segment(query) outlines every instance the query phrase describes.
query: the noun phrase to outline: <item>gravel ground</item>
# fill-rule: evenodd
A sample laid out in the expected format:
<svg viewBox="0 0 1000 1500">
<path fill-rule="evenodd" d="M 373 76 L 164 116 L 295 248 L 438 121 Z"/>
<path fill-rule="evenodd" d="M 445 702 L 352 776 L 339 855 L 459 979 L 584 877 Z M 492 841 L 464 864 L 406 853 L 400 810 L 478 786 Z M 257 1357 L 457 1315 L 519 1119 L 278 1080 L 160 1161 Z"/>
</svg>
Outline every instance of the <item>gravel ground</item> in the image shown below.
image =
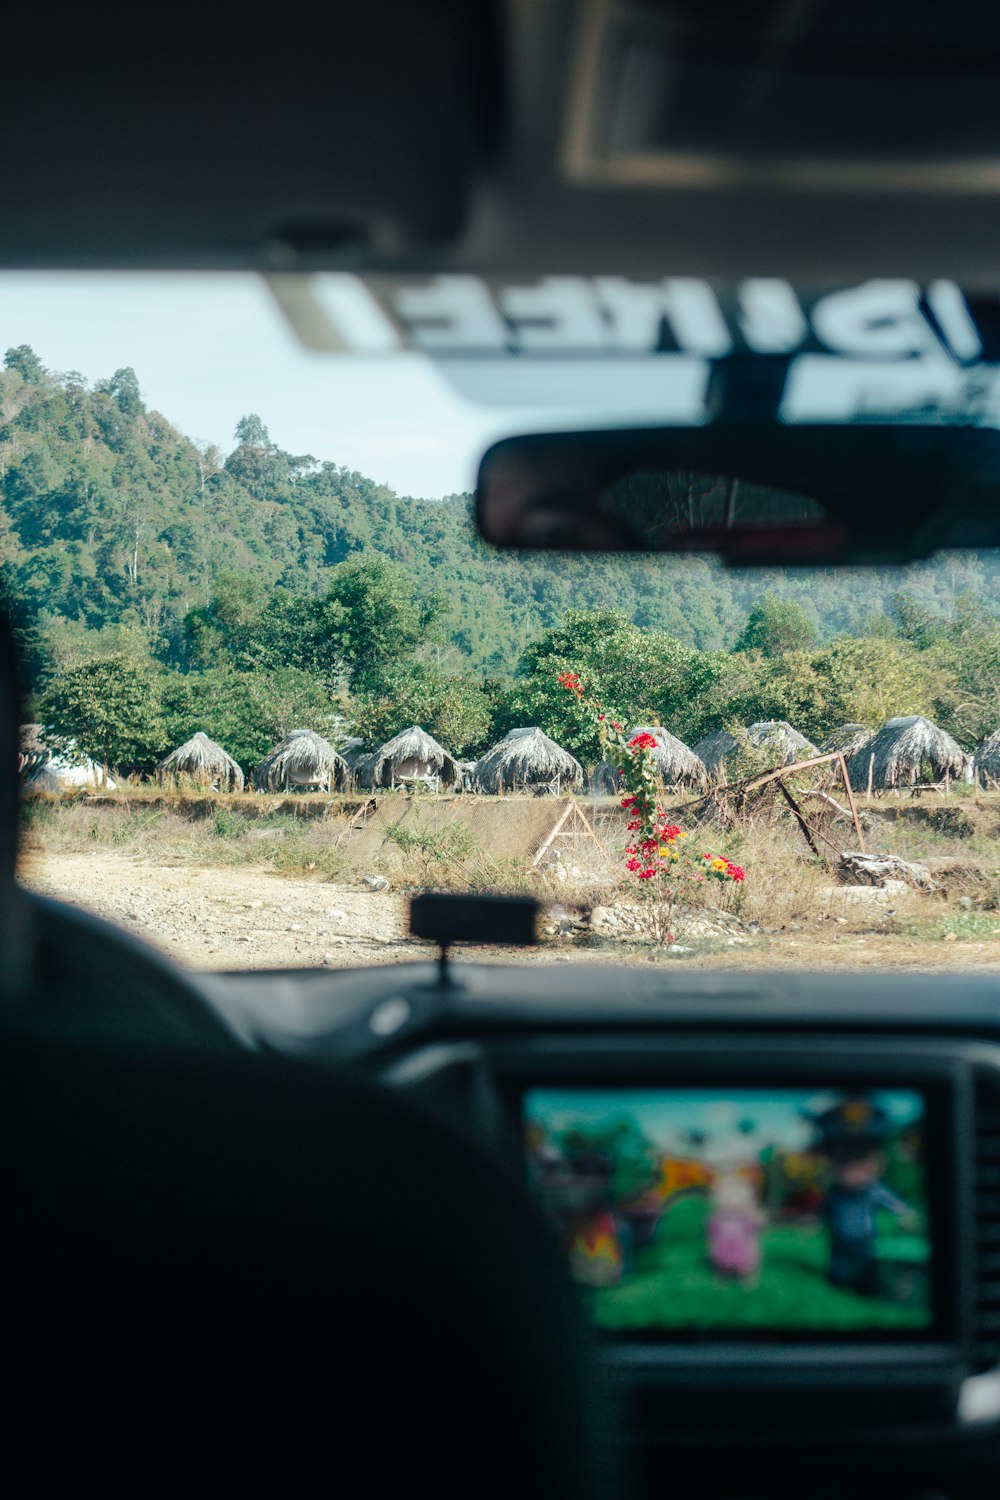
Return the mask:
<svg viewBox="0 0 1000 1500">
<path fill-rule="evenodd" d="M 288 878 L 250 867 L 164 866 L 100 850 L 81 854 L 31 853 L 22 858 L 21 878 L 30 889 L 78 904 L 137 933 L 186 966 L 201 970 L 370 965 L 412 959 L 428 952 L 428 945 L 406 937 L 406 898 L 394 892 L 375 892 L 316 880 Z M 1000 971 L 1000 937 L 981 941 L 926 941 L 881 932 L 851 933 L 828 921 L 691 957 L 623 949 L 614 941 L 575 946 L 570 939 L 558 939 L 521 954 L 508 949 L 478 949 L 463 955 L 487 961 L 545 963 L 619 960 L 646 965 L 652 960 L 672 967 L 847 969 L 971 969 Z"/>
</svg>

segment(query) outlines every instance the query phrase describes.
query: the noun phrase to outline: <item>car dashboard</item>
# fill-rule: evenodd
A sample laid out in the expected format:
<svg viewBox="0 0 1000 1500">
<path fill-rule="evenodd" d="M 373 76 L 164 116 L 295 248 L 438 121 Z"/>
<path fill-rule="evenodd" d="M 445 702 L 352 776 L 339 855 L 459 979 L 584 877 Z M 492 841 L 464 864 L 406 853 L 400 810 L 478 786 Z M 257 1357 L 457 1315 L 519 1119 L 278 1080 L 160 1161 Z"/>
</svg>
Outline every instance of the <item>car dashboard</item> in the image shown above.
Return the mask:
<svg viewBox="0 0 1000 1500">
<path fill-rule="evenodd" d="M 987 976 L 768 974 L 660 974 L 601 966 L 545 968 L 440 962 L 358 970 L 201 976 L 203 991 L 243 1044 L 362 1073 L 406 1094 L 479 1144 L 539 1199 L 565 1241 L 602 1170 L 605 1212 L 608 1163 L 569 1168 L 538 1123 L 566 1127 L 559 1101 L 628 1102 L 666 1120 L 671 1109 L 742 1109 L 773 1120 L 780 1104 L 802 1136 L 803 1098 L 826 1100 L 836 1124 L 873 1100 L 917 1101 L 922 1137 L 897 1131 L 910 1176 L 918 1163 L 926 1196 L 928 1252 L 917 1282 L 902 1250 L 878 1272 L 895 1278 L 886 1297 L 903 1307 L 892 1327 L 826 1324 L 801 1293 L 778 1318 L 727 1323 L 715 1308 L 752 1301 L 760 1267 L 717 1264 L 708 1286 L 709 1316 L 688 1316 L 697 1295 L 683 1278 L 665 1281 L 666 1322 L 643 1316 L 614 1257 L 649 1255 L 632 1231 L 650 1228 L 633 1203 L 609 1225 L 610 1261 L 599 1274 L 578 1235 L 575 1268 L 592 1325 L 595 1364 L 618 1435 L 650 1491 L 669 1477 L 685 1491 L 711 1489 L 770 1494 L 797 1472 L 796 1493 L 817 1494 L 852 1484 L 856 1493 L 973 1495 L 991 1490 L 1000 1478 L 1000 1018 L 995 981 Z M 691 1217 L 712 1212 L 710 1184 L 687 1181 L 692 1156 L 709 1151 L 698 1131 L 689 1131 L 673 1166 L 658 1158 L 655 1214 L 661 1244 L 680 1215 L 662 1217 L 667 1186 Z M 809 1237 L 793 1215 L 789 1190 L 774 1219 L 786 1241 Z M 628 1252 L 613 1238 L 628 1218 Z M 777 1154 L 791 1172 L 799 1158 L 787 1150 Z M 725 1163 L 707 1169 L 717 1188 Z M 752 1290 L 749 1299 L 732 1291 L 734 1281 Z"/>
</svg>

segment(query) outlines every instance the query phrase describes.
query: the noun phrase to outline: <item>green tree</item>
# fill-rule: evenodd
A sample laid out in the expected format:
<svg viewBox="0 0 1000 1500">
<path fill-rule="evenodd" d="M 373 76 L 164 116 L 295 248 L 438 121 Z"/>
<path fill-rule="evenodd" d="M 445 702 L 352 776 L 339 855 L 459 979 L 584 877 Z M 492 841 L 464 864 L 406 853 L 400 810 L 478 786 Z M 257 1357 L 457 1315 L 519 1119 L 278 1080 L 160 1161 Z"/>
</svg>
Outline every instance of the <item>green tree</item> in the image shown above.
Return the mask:
<svg viewBox="0 0 1000 1500">
<path fill-rule="evenodd" d="M 809 650 L 817 645 L 817 631 L 814 623 L 802 606 L 793 600 L 784 599 L 768 591 L 754 606 L 749 615 L 743 632 L 735 648 L 738 651 L 759 651 L 764 657 L 775 657 L 785 652 Z"/>
<path fill-rule="evenodd" d="M 935 715 L 948 730 L 965 743 L 975 745 L 1000 726 L 1000 622 L 983 608 L 983 601 L 976 595 L 964 593 L 957 598 L 953 611 L 934 628 L 923 632 L 926 643 L 922 656 L 942 672 L 942 677 L 935 691 Z"/>
<path fill-rule="evenodd" d="M 21 589 L 16 570 L 9 562 L 0 562 L 0 615 L 5 621 L 13 639 L 23 688 L 26 692 L 36 689 L 44 678 L 50 666 L 50 653 L 37 617 L 37 613 Z"/>
<path fill-rule="evenodd" d="M 255 448 L 270 448 L 272 445 L 268 429 L 258 414 L 250 413 L 239 420 L 236 425 L 234 436 L 237 446 L 243 446 Z"/>
<path fill-rule="evenodd" d="M 569 670 L 580 674 L 588 693 L 601 702 L 607 714 L 627 727 L 656 720 L 680 735 L 689 731 L 695 684 L 705 676 L 700 654 L 665 632 L 643 630 L 633 624 L 621 610 L 605 609 L 590 611 L 573 610 L 522 653 L 513 684 L 498 697 L 494 729 L 499 733 L 516 726 L 536 725 L 561 744 L 591 763 L 602 753 L 592 715 L 572 696 L 557 687 L 558 673 Z"/>
<path fill-rule="evenodd" d="M 318 605 L 314 648 L 331 664 L 341 660 L 349 671 L 352 689 L 363 692 L 376 691 L 397 663 L 409 657 L 417 645 L 430 635 L 443 606 L 439 595 L 420 601 L 414 594 L 412 583 L 402 569 L 381 557 L 348 559 L 330 572 L 328 588 Z"/>
<path fill-rule="evenodd" d="M 891 717 L 912 714 L 934 715 L 937 707 L 951 698 L 952 686 L 949 674 L 929 652 L 920 652 L 908 643 L 880 638 L 853 638 L 842 637 L 813 655 L 812 667 L 824 686 L 826 726 L 832 727 L 848 722 L 877 727 Z"/>
<path fill-rule="evenodd" d="M 26 384 L 37 385 L 44 383 L 47 373 L 38 356 L 29 345 L 24 344 L 6 349 L 3 362 L 6 369 L 17 372 Z"/>
<path fill-rule="evenodd" d="M 98 391 L 111 397 L 125 418 L 134 418 L 144 413 L 145 409 L 136 372 L 132 367 L 122 367 L 115 371 L 111 379 L 99 383 L 97 387 Z"/>
<path fill-rule="evenodd" d="M 356 733 L 376 744 L 381 743 L 415 722 L 428 731 L 453 754 L 462 757 L 479 754 L 488 746 L 492 718 L 490 702 L 480 683 L 470 675 L 449 675 L 433 662 L 419 659 L 399 666 L 385 675 L 378 690 L 359 699 L 355 704 L 352 716 Z"/>
<path fill-rule="evenodd" d="M 166 748 L 166 730 L 163 718 L 160 684 L 146 666 L 129 653 L 121 652 L 82 663 L 60 674 L 40 695 L 37 712 L 40 720 L 64 742 L 105 767 L 123 772 L 148 771 Z"/>
<path fill-rule="evenodd" d="M 269 749 L 294 728 L 311 728 L 325 737 L 337 739 L 344 722 L 340 703 L 332 699 L 322 682 L 295 667 L 282 667 L 265 672 L 241 672 L 230 665 L 184 674 L 176 670 L 163 676 L 161 690 L 167 741 L 172 745 L 180 744 L 200 729 L 225 747 L 248 773 Z"/>
</svg>

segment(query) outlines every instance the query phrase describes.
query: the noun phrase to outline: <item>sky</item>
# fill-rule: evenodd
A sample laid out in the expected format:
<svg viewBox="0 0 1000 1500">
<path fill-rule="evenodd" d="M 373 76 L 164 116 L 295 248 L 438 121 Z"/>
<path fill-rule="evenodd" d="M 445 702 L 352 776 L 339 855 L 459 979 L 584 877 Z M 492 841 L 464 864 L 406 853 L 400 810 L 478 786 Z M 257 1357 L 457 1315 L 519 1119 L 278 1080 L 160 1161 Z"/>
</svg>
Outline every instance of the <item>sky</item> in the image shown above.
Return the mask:
<svg viewBox="0 0 1000 1500">
<path fill-rule="evenodd" d="M 42 273 L 0 273 L 0 350 L 29 343 L 47 368 L 61 372 L 78 370 L 92 383 L 127 365 L 135 368 L 147 406 L 159 411 L 188 437 L 231 451 L 236 422 L 251 411 L 260 415 L 280 448 L 350 467 L 409 496 L 436 497 L 472 489 L 479 457 L 492 438 L 517 429 L 516 415 L 467 403 L 454 394 L 424 355 L 397 355 L 379 358 L 310 353 L 296 341 L 262 280 L 250 274 Z"/>
<path fill-rule="evenodd" d="M 91 384 L 126 365 L 135 368 L 147 405 L 159 411 L 188 437 L 231 452 L 237 420 L 253 411 L 261 417 L 278 447 L 355 469 L 405 495 L 433 498 L 473 489 L 479 459 L 492 440 L 520 431 L 642 423 L 702 421 L 709 364 L 702 358 L 675 354 L 635 358 L 450 359 L 437 366 L 419 352 L 369 355 L 312 352 L 299 343 L 263 279 L 249 273 L 38 273 L 0 272 L 0 351 L 27 343 L 53 372 L 79 371 Z M 803 355 L 794 362 L 782 408 L 783 420 L 849 420 L 852 416 L 934 409 L 936 401 L 945 415 L 962 408 L 967 372 L 941 354 L 922 358 L 885 360 Z"/>
</svg>

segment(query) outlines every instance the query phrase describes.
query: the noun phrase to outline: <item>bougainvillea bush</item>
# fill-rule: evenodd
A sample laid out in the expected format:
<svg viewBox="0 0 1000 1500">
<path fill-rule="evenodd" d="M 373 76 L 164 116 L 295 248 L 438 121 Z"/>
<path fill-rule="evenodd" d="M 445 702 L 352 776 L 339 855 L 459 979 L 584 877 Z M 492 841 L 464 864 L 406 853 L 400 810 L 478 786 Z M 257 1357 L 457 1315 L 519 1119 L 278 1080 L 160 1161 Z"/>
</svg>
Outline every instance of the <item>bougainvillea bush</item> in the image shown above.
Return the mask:
<svg viewBox="0 0 1000 1500">
<path fill-rule="evenodd" d="M 629 738 L 620 724 L 608 715 L 599 703 L 587 697 L 579 675 L 565 670 L 557 676 L 560 687 L 576 696 L 594 715 L 604 755 L 617 770 L 622 808 L 626 813 L 630 842 L 625 845 L 625 872 L 638 883 L 647 930 L 656 942 L 667 945 L 675 943 L 682 907 L 695 901 L 698 887 L 715 882 L 733 890 L 745 881 L 745 871 L 725 856 L 706 850 L 677 824 L 670 823 L 659 799 L 659 786 L 653 755 L 658 743 L 653 735 L 645 731 Z"/>
</svg>

